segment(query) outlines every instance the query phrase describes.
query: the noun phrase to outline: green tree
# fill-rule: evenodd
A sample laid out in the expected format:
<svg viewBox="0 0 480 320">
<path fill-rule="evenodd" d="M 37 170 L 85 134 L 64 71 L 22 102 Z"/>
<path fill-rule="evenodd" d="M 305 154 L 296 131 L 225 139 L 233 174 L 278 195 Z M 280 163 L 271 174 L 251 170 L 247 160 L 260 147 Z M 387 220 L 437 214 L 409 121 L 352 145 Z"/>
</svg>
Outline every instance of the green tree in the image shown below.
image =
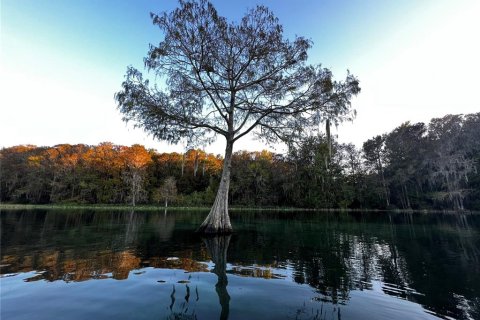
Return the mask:
<svg viewBox="0 0 480 320">
<path fill-rule="evenodd" d="M 422 184 L 425 176 L 424 172 L 425 168 L 426 142 L 425 135 L 426 131 L 426 127 L 424 123 L 417 123 L 413 124 L 406 122 L 385 136 L 385 152 L 388 165 L 386 173 L 390 182 L 390 189 L 395 189 L 396 202 L 404 209 L 408 209 L 418 207 L 419 203 L 419 196 L 422 192 Z"/>
<path fill-rule="evenodd" d="M 435 200 L 446 200 L 453 204 L 453 209 L 464 210 L 464 200 L 471 191 L 468 187 L 468 176 L 477 170 L 474 154 L 480 149 L 478 146 L 479 142 L 474 138 L 475 133 L 470 131 L 470 123 L 464 124 L 464 115 L 448 115 L 442 118 L 432 119 L 429 125 L 429 142 L 431 146 L 431 153 L 428 159 L 429 167 L 429 179 L 431 184 L 437 187 L 433 195 Z"/>
<path fill-rule="evenodd" d="M 226 145 L 222 176 L 215 201 L 209 214 L 198 230 L 207 233 L 229 233 L 232 229 L 228 212 L 228 194 L 230 182 L 232 151 L 235 142 L 251 132 L 269 142 L 299 138 L 307 131 L 317 129 L 325 115 L 335 115 L 334 121 L 350 113 L 350 98 L 360 92 L 358 80 L 349 74 L 344 82 L 332 81 L 332 72 L 319 66 L 307 65 L 307 52 L 313 43 L 302 37 L 297 37 L 292 41 L 284 39 L 282 26 L 270 10 L 262 5 L 252 9 L 237 23 L 229 22 L 218 14 L 213 5 L 205 0 L 193 1 L 180 1 L 178 8 L 169 13 L 151 14 L 154 23 L 164 34 L 164 39 L 156 46 L 152 44 L 145 60 L 146 68 L 161 77 L 162 85 L 151 85 L 136 68 L 128 68 L 122 90 L 115 95 L 118 106 L 126 121 L 131 120 L 158 139 L 175 143 L 183 139 L 200 143 L 209 143 L 218 135 L 225 137 Z"/>
<path fill-rule="evenodd" d="M 343 172 L 341 164 L 342 161 L 339 144 L 331 138 L 319 134 L 316 136 L 310 136 L 297 145 L 291 145 L 288 156 L 293 165 L 294 172 L 292 185 L 295 205 L 302 207 L 312 207 L 329 208 L 338 207 L 343 198 Z"/>
<path fill-rule="evenodd" d="M 385 158 L 385 137 L 379 135 L 370 139 L 363 143 L 363 155 L 366 161 L 366 165 L 369 170 L 375 172 L 379 178 L 382 192 L 378 192 L 382 195 L 382 197 L 385 201 L 387 209 L 390 205 L 390 194 L 385 178 L 385 172 L 384 168 L 386 159 Z"/>
<path fill-rule="evenodd" d="M 344 184 L 343 195 L 345 199 L 344 202 L 350 208 L 358 208 L 364 206 L 365 179 L 365 171 L 362 165 L 362 156 L 360 151 L 352 144 L 342 144 L 339 151 L 342 155 L 342 170 L 344 178 Z"/>
</svg>

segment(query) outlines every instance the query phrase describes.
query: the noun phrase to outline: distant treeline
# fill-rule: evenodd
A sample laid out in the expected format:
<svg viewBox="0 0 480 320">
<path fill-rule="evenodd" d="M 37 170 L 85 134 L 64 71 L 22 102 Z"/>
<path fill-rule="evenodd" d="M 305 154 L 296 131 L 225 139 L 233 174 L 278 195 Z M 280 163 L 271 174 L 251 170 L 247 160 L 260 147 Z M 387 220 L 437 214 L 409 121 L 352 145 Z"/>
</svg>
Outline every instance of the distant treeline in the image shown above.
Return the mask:
<svg viewBox="0 0 480 320">
<path fill-rule="evenodd" d="M 245 206 L 285 206 L 311 208 L 404 209 L 480 209 L 480 113 L 464 115 L 450 115 L 433 120 L 427 125 L 420 123 L 404 123 L 390 133 L 368 139 L 360 150 L 352 144 L 342 144 L 323 135 L 309 137 L 299 144 L 291 145 L 287 154 L 275 154 L 267 151 L 255 152 L 239 151 L 234 153 L 232 163 L 233 168 L 230 190 L 230 204 Z M 82 204 L 117 203 L 163 203 L 165 197 L 175 204 L 185 206 L 212 205 L 222 169 L 222 158 L 197 149 L 191 149 L 184 153 L 160 153 L 137 144 L 130 147 L 102 143 L 96 146 L 63 144 L 52 147 L 20 146 L 5 148 L 0 151 L 0 201 L 15 203 L 78 203 Z"/>
</svg>

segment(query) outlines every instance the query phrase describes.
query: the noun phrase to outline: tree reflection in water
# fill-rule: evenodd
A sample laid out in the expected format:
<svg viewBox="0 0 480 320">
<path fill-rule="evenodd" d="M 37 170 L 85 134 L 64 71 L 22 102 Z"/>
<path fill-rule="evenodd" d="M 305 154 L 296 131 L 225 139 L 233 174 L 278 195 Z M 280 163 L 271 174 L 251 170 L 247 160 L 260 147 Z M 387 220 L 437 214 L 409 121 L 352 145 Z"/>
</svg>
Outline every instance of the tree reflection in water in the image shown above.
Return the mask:
<svg viewBox="0 0 480 320">
<path fill-rule="evenodd" d="M 231 237 L 231 235 L 221 235 L 219 236 L 210 236 L 202 239 L 207 249 L 209 255 L 214 265 L 212 272 L 217 276 L 217 282 L 215 286 L 215 290 L 218 296 L 220 306 L 221 306 L 220 320 L 226 320 L 229 316 L 229 312 L 230 296 L 227 290 L 228 281 L 227 272 L 227 252 Z M 189 311 L 190 287 L 187 282 L 185 285 L 186 294 L 182 303 L 176 308 L 174 307 L 176 302 L 176 289 L 174 284 L 172 287 L 172 291 L 170 295 L 171 304 L 169 305 L 170 315 L 166 318 L 170 320 L 185 319 L 197 319 L 195 310 Z M 198 287 L 195 287 L 195 293 L 196 295 L 195 302 L 199 301 Z"/>
<path fill-rule="evenodd" d="M 161 269 L 176 269 L 188 272 L 209 272 L 207 261 L 211 260 L 215 266 L 212 271 L 217 277 L 215 289 L 221 308 L 220 319 L 226 319 L 238 301 L 230 302 L 230 294 L 235 294 L 232 277 L 242 276 L 290 281 L 307 285 L 314 290 L 319 306 L 348 304 L 354 291 L 371 290 L 375 284 L 386 294 L 417 303 L 438 314 L 458 318 L 476 318 L 479 314 L 478 290 L 480 290 L 480 216 L 389 214 L 358 214 L 304 213 L 286 214 L 242 212 L 234 217 L 237 232 L 232 240 L 230 236 L 203 238 L 192 232 L 204 216 L 196 212 L 170 212 L 166 215 L 162 212 L 38 211 L 6 211 L 1 213 L 1 250 L 0 273 L 4 276 L 15 273 L 41 271 L 28 276 L 24 281 L 84 281 L 94 279 L 130 280 L 137 270 L 149 267 Z M 199 297 L 198 290 L 203 290 L 202 284 L 175 284 L 176 303 L 172 304 L 172 318 L 175 314 L 192 315 Z M 229 259 L 232 267 L 227 270 L 227 251 L 230 246 Z M 232 274 L 229 295 L 227 274 Z M 199 292 L 207 298 L 209 292 Z"/>
<path fill-rule="evenodd" d="M 228 281 L 227 274 L 227 253 L 231 237 L 231 235 L 218 235 L 220 236 L 208 237 L 203 238 L 203 240 L 211 257 L 212 262 L 215 264 L 213 271 L 217 276 L 218 280 L 215 286 L 216 291 L 219 298 L 219 302 L 221 306 L 221 312 L 220 319 L 223 320 L 228 319 L 229 313 L 230 296 L 227 290 Z"/>
</svg>

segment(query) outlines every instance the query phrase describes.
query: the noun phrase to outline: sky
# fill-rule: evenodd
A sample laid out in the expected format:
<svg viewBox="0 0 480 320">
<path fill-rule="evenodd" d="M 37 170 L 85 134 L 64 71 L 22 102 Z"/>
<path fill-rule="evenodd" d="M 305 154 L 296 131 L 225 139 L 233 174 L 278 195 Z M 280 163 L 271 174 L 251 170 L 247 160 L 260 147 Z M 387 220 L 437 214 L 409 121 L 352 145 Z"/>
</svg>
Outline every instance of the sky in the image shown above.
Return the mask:
<svg viewBox="0 0 480 320">
<path fill-rule="evenodd" d="M 376 135 L 388 132 L 406 121 L 427 123 L 432 118 L 451 114 L 480 112 L 480 0 L 309 0 L 257 0 L 227 1 L 213 0 L 219 14 L 237 22 L 249 8 L 261 3 L 270 8 L 283 24 L 285 36 L 289 38 L 299 35 L 311 39 L 314 44 L 309 53 L 309 63 L 318 64 L 331 69 L 336 79 L 343 79 L 348 70 L 360 79 L 362 91 L 351 103 L 358 115 L 352 123 L 344 123 L 334 130 L 340 142 L 351 142 L 360 147 L 364 141 Z M 63 143 L 96 144 L 107 141 L 123 145 L 141 144 L 162 152 L 182 151 L 183 145 L 174 146 L 154 140 L 143 131 L 123 122 L 114 100 L 114 93 L 120 90 L 127 66 L 131 65 L 142 70 L 149 43 L 158 44 L 162 39 L 162 32 L 150 22 L 149 12 L 171 11 L 178 3 L 172 0 L 68 0 L 1 0 L 0 5 L 0 147 L 27 144 L 50 146 Z M 267 148 L 263 143 L 245 137 L 237 142 L 235 150 L 259 150 Z M 206 151 L 223 154 L 224 142 L 220 136 L 219 141 L 207 147 Z M 274 151 L 283 152 L 284 148 L 280 145 L 273 147 Z"/>
</svg>

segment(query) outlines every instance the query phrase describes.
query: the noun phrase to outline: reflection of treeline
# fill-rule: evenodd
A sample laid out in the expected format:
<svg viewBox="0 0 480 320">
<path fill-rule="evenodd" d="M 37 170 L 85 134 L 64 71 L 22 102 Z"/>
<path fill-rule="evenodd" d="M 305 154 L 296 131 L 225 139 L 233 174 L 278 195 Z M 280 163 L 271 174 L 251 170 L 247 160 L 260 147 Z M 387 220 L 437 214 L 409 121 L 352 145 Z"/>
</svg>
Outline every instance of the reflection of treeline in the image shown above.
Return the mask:
<svg viewBox="0 0 480 320">
<path fill-rule="evenodd" d="M 344 303 L 349 299 L 349 291 L 369 289 L 373 280 L 379 280 L 392 284 L 400 288 L 405 288 L 411 285 L 405 260 L 398 252 L 394 239 L 390 239 L 390 232 L 383 234 L 380 225 L 364 224 L 360 222 L 355 222 L 350 215 L 341 216 L 325 214 L 320 217 L 313 217 L 306 213 L 302 222 L 302 214 L 295 219 L 289 219 L 283 215 L 278 216 L 278 224 L 276 219 L 268 221 L 266 228 L 258 224 L 255 231 L 239 230 L 239 232 L 247 232 L 249 236 L 237 238 L 230 250 L 229 259 L 236 265 L 242 262 L 247 265 L 254 263 L 261 265 L 274 266 L 279 269 L 286 268 L 290 269 L 292 280 L 301 284 L 307 284 L 314 288 L 318 294 L 318 299 L 325 302 Z M 388 241 L 380 241 L 375 236 L 385 237 Z M 247 217 L 242 220 L 247 222 L 255 216 Z M 239 248 L 250 248 L 243 251 Z"/>
<path fill-rule="evenodd" d="M 206 250 L 197 243 L 198 239 L 191 236 L 191 230 L 177 232 L 176 237 L 183 246 L 176 245 L 170 242 L 177 222 L 173 216 L 161 214 L 141 214 L 130 212 L 112 214 L 105 212 L 96 213 L 90 212 L 78 212 L 71 214 L 64 212 L 30 212 L 23 214 L 4 212 L 2 218 L 1 274 L 40 270 L 43 272 L 25 280 L 32 281 L 44 279 L 49 280 L 80 281 L 110 277 L 119 280 L 127 279 L 132 270 L 148 267 L 176 269 L 180 269 L 191 272 L 208 271 L 207 265 L 198 261 L 208 261 Z M 30 246 L 23 244 L 28 237 Z M 181 222 L 177 228 L 181 229 Z"/>
<path fill-rule="evenodd" d="M 296 145 L 291 145 L 286 155 L 276 154 L 267 151 L 255 152 L 238 151 L 234 155 L 230 198 L 233 205 L 260 206 L 284 206 L 330 208 L 475 209 L 480 209 L 480 113 L 467 115 L 451 115 L 430 121 L 429 125 L 405 123 L 391 132 L 366 141 L 361 151 L 351 144 L 342 144 L 322 136 L 311 137 Z M 178 193 L 174 202 L 178 205 L 209 205 L 213 202 L 222 165 L 222 158 L 193 148 L 184 153 L 159 153 L 139 145 L 128 147 L 104 143 L 97 146 L 79 145 L 59 145 L 52 147 L 18 146 L 1 149 L 0 200 L 5 202 L 26 203 L 163 203 L 165 181 L 175 181 Z"/>
<path fill-rule="evenodd" d="M 229 270 L 217 268 L 218 274 L 232 274 L 269 279 L 281 279 L 309 285 L 316 291 L 318 300 L 339 303 L 349 300 L 352 290 L 370 289 L 374 280 L 381 280 L 384 293 L 418 302 L 433 311 L 456 318 L 466 318 L 458 307 L 459 303 L 470 303 L 476 299 L 475 289 L 480 283 L 480 246 L 478 234 L 480 221 L 476 215 L 441 215 L 334 213 L 249 212 L 233 213 L 233 222 L 237 231 L 229 241 L 217 243 L 202 239 L 192 232 L 205 214 L 189 211 L 176 214 L 159 212 L 65 212 L 54 210 L 49 212 L 29 211 L 6 211 L 0 216 L 2 221 L 0 270 L 2 274 L 38 270 L 45 270 L 42 274 L 33 276 L 29 281 L 44 279 L 49 280 L 78 281 L 108 277 L 124 279 L 137 269 L 146 267 L 173 268 L 189 271 L 207 271 L 205 262 L 210 260 L 222 267 L 228 258 Z M 478 304 L 470 307 L 478 315 Z"/>
<path fill-rule="evenodd" d="M 15 272 L 27 272 L 41 270 L 38 274 L 25 279 L 26 282 L 42 280 L 52 281 L 61 280 L 68 282 L 71 281 L 84 281 L 94 279 L 101 279 L 112 278 L 118 280 L 128 279 L 131 271 L 146 267 L 150 267 L 168 269 L 177 269 L 184 270 L 188 272 L 209 272 L 207 264 L 199 262 L 190 258 L 178 258 L 154 257 L 144 260 L 133 252 L 128 250 L 120 252 L 102 251 L 94 251 L 89 254 L 85 252 L 86 256 L 80 257 L 74 256 L 79 252 L 62 252 L 58 250 L 46 251 L 34 252 L 30 255 L 23 256 L 7 255 L 2 257 L 2 264 L 6 266 L 1 272 L 3 274 L 11 270 Z"/>
<path fill-rule="evenodd" d="M 383 293 L 418 302 L 430 310 L 457 318 L 468 318 L 463 312 L 478 314 L 479 308 L 475 290 L 480 283 L 480 247 L 478 231 L 480 221 L 477 216 L 396 214 L 378 215 L 332 213 L 313 214 L 308 212 L 292 215 L 287 213 L 269 214 L 258 212 L 240 214 L 235 224 L 236 230 L 240 235 L 234 237 L 229 250 L 229 262 L 235 265 L 264 265 L 290 269 L 294 282 L 311 285 L 318 294 L 318 300 L 339 303 L 343 303 L 350 298 L 350 291 L 370 289 L 374 280 L 381 280 Z M 471 309 L 466 311 L 459 306 L 468 304 Z"/>
</svg>

